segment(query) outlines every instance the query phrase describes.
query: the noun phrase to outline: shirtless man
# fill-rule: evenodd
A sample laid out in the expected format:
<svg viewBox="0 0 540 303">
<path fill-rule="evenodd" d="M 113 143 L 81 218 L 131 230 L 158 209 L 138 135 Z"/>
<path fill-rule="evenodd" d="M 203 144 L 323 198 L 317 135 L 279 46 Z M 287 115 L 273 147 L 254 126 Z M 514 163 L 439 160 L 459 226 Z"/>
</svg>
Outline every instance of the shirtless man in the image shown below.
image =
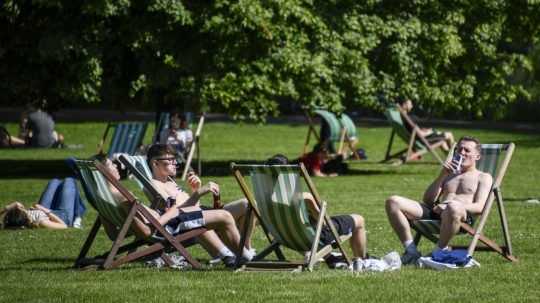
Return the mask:
<svg viewBox="0 0 540 303">
<path fill-rule="evenodd" d="M 472 223 L 472 216 L 480 214 L 488 197 L 492 184 L 492 178 L 490 174 L 482 172 L 476 169 L 476 162 L 480 157 L 480 144 L 478 140 L 472 137 L 462 137 L 458 142 L 455 152 L 462 156 L 462 164 L 460 169 L 455 161 L 449 159 L 445 162 L 439 175 L 427 189 L 424 195 L 422 203 L 400 196 L 391 196 L 386 201 L 386 211 L 391 225 L 405 249 L 402 259 L 402 264 L 414 264 L 421 255 L 414 243 L 408 220 L 423 219 L 441 219 L 441 224 L 439 241 L 435 250 L 448 249 L 448 245 L 451 239 L 459 230 L 461 222 Z"/>
<path fill-rule="evenodd" d="M 192 196 L 198 196 L 199 192 L 209 190 L 215 195 L 219 195 L 219 185 L 210 181 L 207 186 L 203 186 L 199 177 L 194 174 L 188 174 L 187 182 L 192 191 L 191 195 L 181 189 L 169 176 L 176 176 L 176 165 L 175 150 L 171 145 L 159 144 L 155 144 L 148 151 L 147 158 L 153 177 L 152 182 L 161 195 L 171 200 L 186 213 L 192 212 L 197 213 L 202 211 L 204 221 L 215 220 L 222 222 L 232 222 L 236 232 L 235 222 L 239 224 L 238 228 L 242 231 L 245 227 L 245 215 L 247 211 L 247 200 L 242 199 L 223 205 L 214 205 L 214 208 L 207 207 L 200 205 L 198 198 L 193 200 Z M 227 247 L 237 249 L 236 245 L 239 243 L 239 235 L 232 234 L 226 229 L 218 228 L 209 231 L 204 234 L 201 243 L 217 261 L 221 260 L 228 266 L 232 266 L 234 254 Z M 253 257 L 255 253 L 251 246 L 250 236 L 248 234 L 243 252 L 244 259 L 249 260 Z M 223 245 L 221 240 L 225 241 L 227 246 Z M 163 213 L 169 210 L 164 208 Z M 215 204 L 220 202 L 215 201 Z"/>
</svg>

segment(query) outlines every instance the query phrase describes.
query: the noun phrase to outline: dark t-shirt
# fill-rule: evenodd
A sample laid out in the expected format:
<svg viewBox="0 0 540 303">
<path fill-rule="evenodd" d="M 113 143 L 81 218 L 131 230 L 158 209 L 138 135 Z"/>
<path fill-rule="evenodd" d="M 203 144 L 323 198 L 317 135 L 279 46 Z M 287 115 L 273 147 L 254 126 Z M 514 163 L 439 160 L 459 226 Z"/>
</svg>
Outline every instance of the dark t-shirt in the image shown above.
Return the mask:
<svg viewBox="0 0 540 303">
<path fill-rule="evenodd" d="M 48 113 L 41 111 L 35 111 L 30 113 L 28 117 L 28 127 L 32 132 L 32 136 L 30 140 L 30 147 L 48 147 L 52 146 L 56 142 L 53 136 L 54 126 L 54 122 L 52 118 Z"/>
</svg>

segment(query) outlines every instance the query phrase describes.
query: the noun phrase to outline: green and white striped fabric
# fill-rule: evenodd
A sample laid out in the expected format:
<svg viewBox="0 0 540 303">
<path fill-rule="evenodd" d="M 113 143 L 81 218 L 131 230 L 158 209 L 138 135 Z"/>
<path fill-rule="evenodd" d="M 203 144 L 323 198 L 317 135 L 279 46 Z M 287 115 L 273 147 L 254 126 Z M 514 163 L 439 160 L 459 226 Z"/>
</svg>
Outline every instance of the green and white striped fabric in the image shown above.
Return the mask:
<svg viewBox="0 0 540 303">
<path fill-rule="evenodd" d="M 498 168 L 502 157 L 500 157 L 502 153 L 508 146 L 504 144 L 481 144 L 481 158 L 478 160 L 476 165 L 478 170 L 488 173 L 492 176 L 494 181 L 495 181 L 498 172 Z M 439 234 L 440 230 L 440 220 L 417 220 L 412 223 L 415 229 L 419 232 L 424 235 L 435 234 Z"/>
<path fill-rule="evenodd" d="M 111 124 L 114 130 L 109 149 L 107 154 L 109 158 L 118 153 L 126 153 L 131 155 L 135 154 L 136 150 L 142 143 L 147 127 L 148 123 L 144 122 L 127 122 L 121 123 Z"/>
<path fill-rule="evenodd" d="M 128 166 L 129 170 L 131 171 L 136 182 L 147 198 L 148 200 L 153 201 L 159 193 L 155 188 L 152 182 L 152 172 L 148 164 L 146 156 L 132 156 L 123 154 L 118 158 L 122 161 L 122 157 L 130 163 L 131 167 Z M 137 169 L 136 173 L 133 169 Z"/>
<path fill-rule="evenodd" d="M 75 161 L 79 174 L 81 183 L 87 199 L 100 215 L 105 219 L 116 226 L 122 226 L 125 220 L 125 216 L 122 210 L 116 201 L 108 186 L 108 183 L 104 176 L 99 172 L 92 161 L 80 160 Z"/>
<path fill-rule="evenodd" d="M 303 197 L 302 184 L 300 176 L 300 167 L 292 165 L 272 166 L 261 165 L 259 166 L 249 166 L 251 179 L 258 210 L 265 225 L 269 229 L 269 233 L 281 244 L 298 251 L 309 251 L 314 240 L 316 232 L 314 228 L 309 221 L 309 217 Z"/>
<path fill-rule="evenodd" d="M 388 121 L 397 135 L 403 140 L 408 143 L 410 140 L 412 134 L 408 131 L 404 124 L 404 122 L 401 117 L 399 110 L 395 106 L 391 106 L 386 108 L 385 115 Z M 419 140 L 415 140 L 415 149 L 420 150 L 426 149 L 423 143 Z"/>
<path fill-rule="evenodd" d="M 342 126 L 346 129 L 348 138 L 351 139 L 356 138 L 357 136 L 357 132 L 356 127 L 353 121 L 349 116 L 344 113 L 342 113 L 340 117 L 340 122 Z"/>
</svg>

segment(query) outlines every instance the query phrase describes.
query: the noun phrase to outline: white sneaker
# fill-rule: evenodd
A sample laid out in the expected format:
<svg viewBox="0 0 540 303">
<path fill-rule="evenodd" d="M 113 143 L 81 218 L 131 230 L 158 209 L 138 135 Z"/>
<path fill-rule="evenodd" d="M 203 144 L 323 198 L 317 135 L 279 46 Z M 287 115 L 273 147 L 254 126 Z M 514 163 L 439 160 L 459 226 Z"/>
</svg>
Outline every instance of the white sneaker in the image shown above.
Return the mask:
<svg viewBox="0 0 540 303">
<path fill-rule="evenodd" d="M 404 265 L 413 265 L 417 264 L 418 259 L 421 257 L 421 253 L 419 251 L 415 250 L 416 251 L 406 251 L 401 257 L 401 263 Z"/>
<path fill-rule="evenodd" d="M 358 259 L 353 260 L 352 264 L 351 265 L 350 270 L 353 272 L 362 272 L 364 271 L 365 263 L 363 259 L 358 258 Z"/>
<path fill-rule="evenodd" d="M 73 227 L 76 228 L 81 229 L 82 227 L 82 218 L 80 217 L 76 217 L 73 222 Z"/>
</svg>

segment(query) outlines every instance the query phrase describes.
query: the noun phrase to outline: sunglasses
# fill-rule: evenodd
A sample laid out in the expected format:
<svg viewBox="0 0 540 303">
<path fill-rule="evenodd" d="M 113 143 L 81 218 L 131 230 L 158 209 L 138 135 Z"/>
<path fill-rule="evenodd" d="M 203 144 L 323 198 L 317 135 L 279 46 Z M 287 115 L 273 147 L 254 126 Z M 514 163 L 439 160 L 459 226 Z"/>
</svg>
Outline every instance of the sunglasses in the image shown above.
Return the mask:
<svg viewBox="0 0 540 303">
<path fill-rule="evenodd" d="M 176 162 L 176 158 L 172 157 L 168 157 L 170 158 L 157 158 L 154 160 L 161 161 L 165 161 L 171 163 L 172 163 Z"/>
</svg>

